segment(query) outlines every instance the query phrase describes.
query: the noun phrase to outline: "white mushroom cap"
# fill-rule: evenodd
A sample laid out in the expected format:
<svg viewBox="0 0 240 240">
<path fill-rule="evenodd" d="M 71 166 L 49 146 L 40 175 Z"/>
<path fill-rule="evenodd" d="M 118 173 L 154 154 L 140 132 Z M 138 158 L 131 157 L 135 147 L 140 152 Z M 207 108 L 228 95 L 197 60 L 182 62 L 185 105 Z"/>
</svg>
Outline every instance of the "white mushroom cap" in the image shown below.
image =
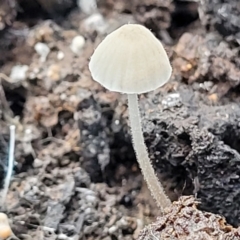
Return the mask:
<svg viewBox="0 0 240 240">
<path fill-rule="evenodd" d="M 141 25 L 135 24 L 128 24 L 121 27 L 110 34 L 98 45 L 90 60 L 89 66 L 93 79 L 109 90 L 118 92 L 131 94 L 136 93 L 138 94 L 148 92 L 154 90 L 163 85 L 169 80 L 172 70 L 168 57 L 160 41 L 148 29 Z"/>
</svg>

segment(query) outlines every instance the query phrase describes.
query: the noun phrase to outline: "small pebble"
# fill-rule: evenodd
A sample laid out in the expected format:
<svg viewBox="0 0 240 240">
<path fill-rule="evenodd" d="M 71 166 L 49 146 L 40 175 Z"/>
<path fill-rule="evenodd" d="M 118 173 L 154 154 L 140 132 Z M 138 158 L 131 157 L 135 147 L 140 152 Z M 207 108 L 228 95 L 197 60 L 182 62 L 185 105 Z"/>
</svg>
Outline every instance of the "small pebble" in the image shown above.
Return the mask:
<svg viewBox="0 0 240 240">
<path fill-rule="evenodd" d="M 73 53 L 75 53 L 77 56 L 80 52 L 81 53 L 82 50 L 85 44 L 85 40 L 84 37 L 79 35 L 79 36 L 74 37 L 73 39 L 70 47 Z"/>
<path fill-rule="evenodd" d="M 59 51 L 57 55 L 57 59 L 59 60 L 63 60 L 65 55 L 64 54 L 62 51 Z"/>
<path fill-rule="evenodd" d="M 55 81 L 59 81 L 61 78 L 61 70 L 60 66 L 56 64 L 51 64 L 53 65 L 49 66 L 47 73 L 47 77 L 52 80 Z"/>
<path fill-rule="evenodd" d="M 95 192 L 89 189 L 85 188 L 78 187 L 77 189 L 76 187 L 76 191 L 85 195 L 90 195 L 95 196 Z"/>
<path fill-rule="evenodd" d="M 85 216 L 93 213 L 93 209 L 89 207 L 87 208 L 86 208 L 84 212 Z"/>
<path fill-rule="evenodd" d="M 77 2 L 78 6 L 82 12 L 88 15 L 89 15 L 96 11 L 97 9 L 97 7 L 96 0 L 78 0 Z"/>
<path fill-rule="evenodd" d="M 26 74 L 29 68 L 27 65 L 17 65 L 15 66 L 11 69 L 10 78 L 12 81 L 12 83 L 16 83 L 26 80 Z"/>
<path fill-rule="evenodd" d="M 40 57 L 40 60 L 41 62 L 45 62 L 49 53 L 50 53 L 50 49 L 45 43 L 39 42 L 34 46 L 35 51 L 37 52 Z"/>
<path fill-rule="evenodd" d="M 58 237 L 59 240 L 68 240 L 68 238 L 65 234 L 61 233 L 63 234 L 59 234 Z"/>
<path fill-rule="evenodd" d="M 167 108 L 174 107 L 180 104 L 181 102 L 181 98 L 179 93 L 171 93 L 164 97 L 163 101 L 162 99 L 162 104 L 165 109 Z"/>
<path fill-rule="evenodd" d="M 96 201 L 96 197 L 91 195 L 87 195 L 86 198 L 87 201 L 93 203 L 97 202 Z"/>
<path fill-rule="evenodd" d="M 113 226 L 111 227 L 110 227 L 108 231 L 110 235 L 111 234 L 114 234 L 118 229 L 118 227 L 117 226 Z"/>
<path fill-rule="evenodd" d="M 103 16 L 99 13 L 94 13 L 96 14 L 93 14 L 86 19 L 85 20 L 83 24 L 84 24 L 84 28 L 88 31 L 95 31 L 95 30 L 100 33 L 103 34 L 105 33 L 108 27 L 108 25 L 105 20 Z"/>
</svg>

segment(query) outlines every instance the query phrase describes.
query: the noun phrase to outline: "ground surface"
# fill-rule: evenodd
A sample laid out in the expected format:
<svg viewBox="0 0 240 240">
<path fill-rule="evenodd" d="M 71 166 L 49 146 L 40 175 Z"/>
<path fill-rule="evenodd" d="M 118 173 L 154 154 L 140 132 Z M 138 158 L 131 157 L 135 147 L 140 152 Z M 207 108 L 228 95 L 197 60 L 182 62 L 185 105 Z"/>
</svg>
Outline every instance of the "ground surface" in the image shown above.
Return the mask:
<svg viewBox="0 0 240 240">
<path fill-rule="evenodd" d="M 153 0 L 127 1 L 98 0 L 98 9 L 89 15 L 82 12 L 72 0 L 58 1 L 52 0 L 47 3 L 41 0 L 30 6 L 26 1 L 3 0 L 0 9 L 0 71 L 1 75 L 0 92 L 0 158 L 1 184 L 3 180 L 8 151 L 9 125 L 14 123 L 17 127 L 15 172 L 3 211 L 7 213 L 12 223 L 14 233 L 21 239 L 120 239 L 124 240 L 137 239 L 141 229 L 160 215 L 144 183 L 132 150 L 129 132 L 127 106 L 125 96 L 107 91 L 92 80 L 88 68 L 88 62 L 93 50 L 107 33 L 128 22 L 137 22 L 149 27 L 164 44 L 172 63 L 174 70 L 170 83 L 166 84 L 163 88 L 140 97 L 145 137 L 154 166 L 171 199 L 176 200 L 182 195 L 195 195 L 200 201 L 199 209 L 223 215 L 229 223 L 237 227 L 240 223 L 240 113 L 239 102 L 240 64 L 239 41 L 240 37 L 239 20 L 240 7 L 238 1 L 199 1 L 157 1 Z M 78 35 L 83 35 L 86 41 L 82 51 L 76 55 L 70 49 L 72 39 Z M 46 59 L 41 59 L 34 48 L 41 41 L 50 50 Z M 13 68 L 20 65 L 20 69 Z"/>
</svg>

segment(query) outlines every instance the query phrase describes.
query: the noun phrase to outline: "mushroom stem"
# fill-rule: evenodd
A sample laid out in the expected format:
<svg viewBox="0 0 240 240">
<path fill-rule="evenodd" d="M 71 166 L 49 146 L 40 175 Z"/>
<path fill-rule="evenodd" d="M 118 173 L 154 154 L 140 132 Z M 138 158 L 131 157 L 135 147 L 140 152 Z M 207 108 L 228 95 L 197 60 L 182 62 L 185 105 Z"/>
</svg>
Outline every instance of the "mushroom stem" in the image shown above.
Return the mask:
<svg viewBox="0 0 240 240">
<path fill-rule="evenodd" d="M 149 158 L 147 148 L 145 144 L 142 130 L 140 114 L 138 102 L 138 98 L 137 94 L 128 94 L 129 116 L 131 130 L 132 136 L 132 140 L 137 159 L 144 178 L 153 197 L 156 201 L 162 211 L 167 207 L 171 206 L 171 201 L 165 193 L 163 188 L 156 175 L 155 174 L 153 167 Z"/>
</svg>

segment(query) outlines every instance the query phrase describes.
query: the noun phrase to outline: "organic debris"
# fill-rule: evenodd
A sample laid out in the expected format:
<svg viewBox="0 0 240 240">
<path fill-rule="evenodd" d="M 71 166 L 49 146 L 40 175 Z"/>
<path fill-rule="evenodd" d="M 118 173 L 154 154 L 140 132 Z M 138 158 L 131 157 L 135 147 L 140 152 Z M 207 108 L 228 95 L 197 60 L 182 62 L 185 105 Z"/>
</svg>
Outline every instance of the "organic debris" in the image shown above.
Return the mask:
<svg viewBox="0 0 240 240">
<path fill-rule="evenodd" d="M 229 225 L 227 225 L 225 219 L 220 216 L 205 212 L 203 212 L 197 209 L 197 203 L 192 196 L 188 197 L 182 197 L 176 202 L 167 210 L 163 216 L 158 218 L 157 221 L 145 228 L 140 234 L 138 240 L 148 240 L 152 239 L 157 240 L 176 240 L 180 239 L 191 240 L 203 240 L 207 239 L 216 240 L 223 239 L 236 240 L 240 238 L 240 228 L 236 229 Z"/>
</svg>

